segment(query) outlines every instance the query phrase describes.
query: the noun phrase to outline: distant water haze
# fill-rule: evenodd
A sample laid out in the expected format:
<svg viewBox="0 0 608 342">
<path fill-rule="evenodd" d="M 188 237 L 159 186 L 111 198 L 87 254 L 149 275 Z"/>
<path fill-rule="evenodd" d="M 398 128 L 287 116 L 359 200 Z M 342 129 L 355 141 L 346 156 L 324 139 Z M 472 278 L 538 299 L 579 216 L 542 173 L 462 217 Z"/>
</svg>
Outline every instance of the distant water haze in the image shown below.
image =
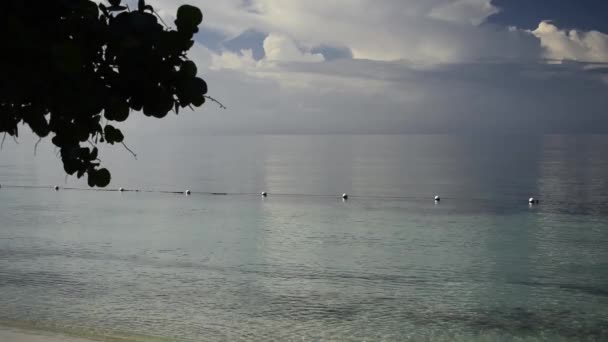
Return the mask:
<svg viewBox="0 0 608 342">
<path fill-rule="evenodd" d="M 608 194 L 608 159 L 604 153 L 608 148 L 608 137 L 599 135 L 549 135 L 541 136 L 519 135 L 484 136 L 458 135 L 312 135 L 268 136 L 246 135 L 216 136 L 135 136 L 130 146 L 137 154 L 137 161 L 121 145 L 104 148 L 101 154 L 102 163 L 112 171 L 113 178 L 109 188 L 184 191 L 188 189 L 194 192 L 258 193 L 263 191 L 274 194 L 340 195 L 347 192 L 350 196 L 411 197 L 431 198 L 438 193 L 445 199 L 507 199 L 519 201 L 534 197 L 547 202 L 557 201 L 574 205 L 588 204 L 594 210 L 604 207 Z M 0 183 L 6 185 L 69 186 L 86 187 L 86 181 L 70 177 L 66 180 L 60 160 L 49 141 L 41 143 L 34 157 L 34 140 L 26 136 L 19 145 L 6 140 L 0 163 Z"/>
</svg>

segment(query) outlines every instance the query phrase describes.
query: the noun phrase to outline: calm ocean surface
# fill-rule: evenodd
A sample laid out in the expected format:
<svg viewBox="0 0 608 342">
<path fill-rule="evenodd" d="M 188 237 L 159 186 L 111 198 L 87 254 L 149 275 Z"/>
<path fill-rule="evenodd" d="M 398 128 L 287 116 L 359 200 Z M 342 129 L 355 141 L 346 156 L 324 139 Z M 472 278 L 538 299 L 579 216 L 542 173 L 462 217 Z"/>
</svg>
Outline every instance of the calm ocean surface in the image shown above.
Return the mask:
<svg viewBox="0 0 608 342">
<path fill-rule="evenodd" d="M 301 341 L 608 341 L 608 136 L 481 137 L 408 135 L 402 136 L 254 136 L 181 138 L 166 146 L 160 142 L 139 148 L 137 162 L 121 151 L 103 160 L 113 173 L 112 188 L 139 189 L 143 192 L 52 191 L 50 185 L 81 187 L 83 183 L 70 179 L 67 184 L 49 145 L 35 159 L 28 147 L 4 146 L 0 160 L 0 325 L 55 331 L 84 336 L 118 336 L 140 340 L 215 341 L 224 340 Z M 143 190 L 187 190 L 195 192 L 190 196 Z M 532 195 L 542 202 L 531 208 L 526 201 Z M 345 191 L 352 197 L 344 203 L 338 196 Z M 48 188 L 18 188 L 14 185 L 44 186 Z M 199 192 L 225 192 L 229 195 L 210 195 Z M 432 201 L 435 194 L 443 196 L 440 204 Z M 268 199 L 255 194 L 268 190 Z"/>
</svg>

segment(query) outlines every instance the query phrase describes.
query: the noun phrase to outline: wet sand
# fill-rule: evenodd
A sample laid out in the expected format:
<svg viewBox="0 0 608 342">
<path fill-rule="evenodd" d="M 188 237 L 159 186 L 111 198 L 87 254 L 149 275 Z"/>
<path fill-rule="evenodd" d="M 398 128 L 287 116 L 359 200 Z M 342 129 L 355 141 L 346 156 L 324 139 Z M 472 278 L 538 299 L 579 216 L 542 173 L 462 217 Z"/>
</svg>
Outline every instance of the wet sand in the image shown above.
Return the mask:
<svg viewBox="0 0 608 342">
<path fill-rule="evenodd" d="M 2 328 L 0 326 L 0 341 L 5 342 L 89 342 L 93 341 L 80 338 L 71 337 L 52 334 L 46 334 L 34 332 L 28 332 L 20 330 L 14 330 Z"/>
</svg>

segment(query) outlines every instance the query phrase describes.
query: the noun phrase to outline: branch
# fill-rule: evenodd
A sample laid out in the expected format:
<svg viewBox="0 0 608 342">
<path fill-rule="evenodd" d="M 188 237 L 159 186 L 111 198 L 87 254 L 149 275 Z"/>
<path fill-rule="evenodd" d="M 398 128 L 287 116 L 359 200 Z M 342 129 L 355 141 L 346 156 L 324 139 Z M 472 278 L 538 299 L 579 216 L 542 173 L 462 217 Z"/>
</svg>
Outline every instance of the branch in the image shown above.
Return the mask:
<svg viewBox="0 0 608 342">
<path fill-rule="evenodd" d="M 136 161 L 137 159 L 137 155 L 123 142 L 121 142 L 121 143 L 126 150 L 130 152 L 133 156 Z"/>
<path fill-rule="evenodd" d="M 1 142 L 0 146 L 0 150 L 4 148 L 3 147 L 6 137 L 7 133 L 6 131 L 3 136 L 2 142 Z"/>
<path fill-rule="evenodd" d="M 208 95 L 203 96 L 207 99 L 211 100 L 211 101 L 216 103 L 217 104 L 218 104 L 221 109 L 227 109 L 227 107 L 225 106 L 220 102 L 214 98 Z"/>
<path fill-rule="evenodd" d="M 39 138 L 39 139 L 36 143 L 34 147 L 34 156 L 36 156 L 37 152 L 37 148 L 39 144 L 42 140 L 42 138 Z"/>
<path fill-rule="evenodd" d="M 12 136 L 13 139 L 18 146 L 19 144 L 19 143 L 16 136 Z"/>
</svg>

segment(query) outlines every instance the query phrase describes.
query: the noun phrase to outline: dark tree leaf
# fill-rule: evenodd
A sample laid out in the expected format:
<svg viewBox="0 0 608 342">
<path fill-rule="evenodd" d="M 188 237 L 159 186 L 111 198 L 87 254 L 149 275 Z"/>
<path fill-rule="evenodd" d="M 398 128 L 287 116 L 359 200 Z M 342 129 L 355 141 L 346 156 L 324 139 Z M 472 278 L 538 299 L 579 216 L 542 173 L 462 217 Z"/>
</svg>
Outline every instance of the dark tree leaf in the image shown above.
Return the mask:
<svg viewBox="0 0 608 342">
<path fill-rule="evenodd" d="M 96 181 L 95 176 L 91 173 L 93 172 L 89 172 L 88 175 L 87 179 L 87 183 L 89 187 L 95 187 L 96 185 Z"/>
<path fill-rule="evenodd" d="M 183 77 L 188 78 L 192 78 L 196 77 L 197 73 L 197 68 L 194 62 L 193 62 L 189 60 L 183 63 L 180 69 L 180 72 Z"/>
<path fill-rule="evenodd" d="M 127 9 L 127 7 L 123 6 L 112 6 L 107 9 L 110 11 L 123 11 Z"/>
<path fill-rule="evenodd" d="M 204 95 L 200 94 L 193 98 L 192 103 L 194 106 L 198 107 L 202 106 L 205 102 L 205 99 Z"/>
<path fill-rule="evenodd" d="M 98 148 L 96 147 L 95 146 L 91 152 L 90 156 L 90 160 L 96 160 L 98 157 Z"/>
<path fill-rule="evenodd" d="M 187 31 L 198 32 L 197 27 L 201 24 L 203 19 L 203 15 L 201 11 L 196 7 L 189 5 L 183 5 L 178 8 L 177 17 L 175 21 L 176 25 L 180 31 L 184 30 Z"/>
<path fill-rule="evenodd" d="M 121 131 L 110 125 L 106 125 L 104 129 L 105 138 L 106 142 L 110 144 L 119 143 L 123 142 L 124 138 L 124 137 Z"/>
<path fill-rule="evenodd" d="M 92 169 L 91 168 L 88 172 L 88 185 L 92 187 L 96 186 L 99 187 L 105 187 L 109 184 L 111 180 L 111 175 L 110 173 L 107 169 L 103 168 L 98 170 Z"/>
<path fill-rule="evenodd" d="M 110 173 L 107 169 L 103 168 L 96 172 L 96 185 L 99 187 L 105 187 L 109 184 L 111 180 L 111 175 Z"/>
<path fill-rule="evenodd" d="M 111 102 L 105 110 L 104 115 L 108 120 L 112 120 L 120 122 L 124 121 L 128 118 L 129 114 L 129 104 L 125 101 L 116 100 Z"/>
</svg>

